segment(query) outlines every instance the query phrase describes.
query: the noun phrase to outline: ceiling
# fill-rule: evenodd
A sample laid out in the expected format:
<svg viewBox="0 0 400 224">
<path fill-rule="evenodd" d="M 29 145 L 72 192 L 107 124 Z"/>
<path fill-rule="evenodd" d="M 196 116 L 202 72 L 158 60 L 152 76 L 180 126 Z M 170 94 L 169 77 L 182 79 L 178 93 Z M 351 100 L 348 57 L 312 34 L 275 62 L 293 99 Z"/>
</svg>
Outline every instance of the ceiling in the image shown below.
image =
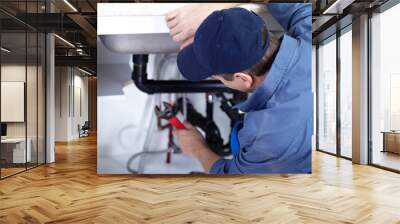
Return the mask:
<svg viewBox="0 0 400 224">
<path fill-rule="evenodd" d="M 30 34 L 25 39 L 25 32 L 54 32 L 59 36 L 55 38 L 56 52 L 56 63 L 63 64 L 75 64 L 81 61 L 92 70 L 96 71 L 96 49 L 97 39 L 96 35 L 97 21 L 97 3 L 116 2 L 138 2 L 126 0 L 39 0 L 0 0 L 0 24 L 2 32 L 1 38 L 2 46 L 13 49 L 12 55 L 16 57 L 28 54 L 28 57 L 43 47 L 42 44 L 38 44 L 36 40 L 36 35 Z M 347 14 L 356 14 L 367 9 L 382 4 L 388 0 L 303 0 L 294 0 L 297 2 L 313 2 L 313 37 L 322 36 L 326 30 Z M 330 14 L 322 13 L 333 5 L 345 7 L 340 14 Z M 275 0 L 270 0 L 270 2 L 293 2 L 295 1 Z M 337 5 L 335 2 L 343 3 Z"/>
</svg>

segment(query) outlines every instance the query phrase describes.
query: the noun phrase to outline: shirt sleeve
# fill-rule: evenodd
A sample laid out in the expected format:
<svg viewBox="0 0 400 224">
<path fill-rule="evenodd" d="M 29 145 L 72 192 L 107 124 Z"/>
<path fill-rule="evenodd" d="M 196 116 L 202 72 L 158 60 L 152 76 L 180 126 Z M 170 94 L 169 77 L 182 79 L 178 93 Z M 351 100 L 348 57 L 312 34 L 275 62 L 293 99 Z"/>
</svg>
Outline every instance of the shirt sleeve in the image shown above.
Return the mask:
<svg viewBox="0 0 400 224">
<path fill-rule="evenodd" d="M 241 162 L 238 160 L 240 156 L 236 156 L 232 159 L 221 159 L 215 162 L 210 170 L 210 174 L 233 174 L 256 173 L 260 173 L 258 172 L 251 172 L 247 171 L 252 168 L 250 164 L 250 166 L 246 165 L 246 166 L 241 165 Z"/>
<path fill-rule="evenodd" d="M 282 165 L 281 159 L 285 157 L 281 156 L 283 152 L 287 151 L 288 146 L 291 145 L 292 141 L 291 137 L 286 136 L 282 136 L 282 134 L 277 134 L 278 135 L 264 136 L 261 141 L 256 141 L 247 149 L 243 149 L 235 156 L 231 159 L 220 159 L 214 163 L 210 170 L 210 174 L 242 174 L 246 173 L 249 174 L 272 173 L 276 173 L 277 167 Z M 276 139 L 275 142 L 271 141 L 272 138 Z M 264 143 L 269 142 L 269 145 Z"/>
<path fill-rule="evenodd" d="M 287 35 L 304 40 L 311 43 L 312 39 L 312 5 L 307 3 L 295 3 L 297 4 L 289 3 L 268 3 L 267 6 L 268 10 L 271 14 L 280 24 L 284 29 L 286 31 Z"/>
<path fill-rule="evenodd" d="M 228 173 L 228 171 L 230 164 L 231 160 L 225 159 L 221 159 L 217 161 L 213 164 L 213 165 L 210 170 L 210 174 L 224 174 Z"/>
<path fill-rule="evenodd" d="M 235 161 L 237 157 L 232 158 L 234 159 L 221 159 L 215 162 L 210 170 L 210 174 L 243 174 L 244 172 L 239 169 L 241 168 L 237 165 L 236 165 Z"/>
</svg>

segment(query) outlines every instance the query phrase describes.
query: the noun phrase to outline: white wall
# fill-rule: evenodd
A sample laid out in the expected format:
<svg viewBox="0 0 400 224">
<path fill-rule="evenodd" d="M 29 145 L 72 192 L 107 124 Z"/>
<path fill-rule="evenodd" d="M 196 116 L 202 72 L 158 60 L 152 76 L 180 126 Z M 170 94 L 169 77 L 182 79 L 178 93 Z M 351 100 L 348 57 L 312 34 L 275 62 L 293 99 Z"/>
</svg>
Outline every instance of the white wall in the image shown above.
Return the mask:
<svg viewBox="0 0 400 224">
<path fill-rule="evenodd" d="M 83 125 L 88 119 L 88 78 L 81 72 L 78 69 L 70 67 L 56 67 L 55 87 L 55 141 L 67 141 L 79 138 L 78 125 Z M 79 111 L 79 105 L 81 105 L 82 112 Z M 79 97 L 79 89 L 81 97 Z"/>
<path fill-rule="evenodd" d="M 14 64 L 8 64 L 4 65 L 4 63 L 1 67 L 1 81 L 4 82 L 14 82 L 12 81 L 22 82 L 26 83 L 26 69 L 31 72 L 32 68 L 33 67 L 29 67 L 29 65 L 27 69 L 24 63 L 24 65 Z M 9 137 L 24 137 L 25 135 L 25 123 L 23 122 L 9 122 L 7 126 L 7 133 Z M 7 108 L 1 108 L 1 110 L 7 110 Z M 7 96 L 1 96 L 3 97 L 1 98 L 5 97 Z"/>
<path fill-rule="evenodd" d="M 3 108 L 1 111 L 1 122 L 24 122 L 24 118 L 25 86 L 25 82 L 7 82 L 1 81 L 1 108 Z"/>
<path fill-rule="evenodd" d="M 36 137 L 36 124 L 37 118 L 36 109 L 37 105 L 36 84 L 36 67 L 32 66 L 28 66 L 16 64 L 6 64 L 1 66 L 1 81 L 8 82 L 22 82 L 27 83 L 25 79 L 28 78 L 27 97 L 27 114 L 28 136 L 34 132 Z M 26 122 L 7 122 L 7 135 L 10 137 L 25 137 L 25 127 Z M 7 110 L 7 108 L 1 108 L 1 110 Z M 1 97 L 7 97 L 6 95 Z"/>
<path fill-rule="evenodd" d="M 26 82 L 25 78 L 26 74 L 26 68 L 24 63 L 24 65 L 16 64 L 7 64 L 1 66 L 1 81 L 11 81 Z M 7 137 L 25 137 L 25 129 L 26 125 L 25 122 L 7 122 Z M 1 108 L 1 110 L 7 110 L 7 108 Z M 29 68 L 28 66 L 28 70 L 32 70 Z"/>
<path fill-rule="evenodd" d="M 82 126 L 85 122 L 86 121 L 88 121 L 88 77 L 86 76 L 82 76 L 82 73 L 75 69 L 74 72 L 74 80 L 73 84 L 74 88 L 73 87 L 74 91 L 73 94 L 75 95 L 70 98 L 75 100 L 71 104 L 75 106 L 72 108 L 72 112 L 71 127 L 72 127 L 71 132 L 72 139 L 79 138 L 78 125 Z"/>
<path fill-rule="evenodd" d="M 70 84 L 68 73 L 68 67 L 56 67 L 55 70 L 55 141 L 66 141 L 68 138 L 68 127 L 67 122 L 69 114 L 69 105 L 68 101 L 69 99 L 68 90 L 69 82 Z"/>
</svg>

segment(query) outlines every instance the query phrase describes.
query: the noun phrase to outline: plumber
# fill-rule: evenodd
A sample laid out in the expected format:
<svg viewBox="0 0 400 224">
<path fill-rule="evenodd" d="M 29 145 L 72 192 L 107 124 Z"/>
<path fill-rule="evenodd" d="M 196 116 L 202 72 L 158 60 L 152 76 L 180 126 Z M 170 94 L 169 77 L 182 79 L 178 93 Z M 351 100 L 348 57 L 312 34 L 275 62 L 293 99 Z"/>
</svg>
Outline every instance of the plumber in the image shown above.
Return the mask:
<svg viewBox="0 0 400 224">
<path fill-rule="evenodd" d="M 177 60 L 179 70 L 187 80 L 197 81 L 209 78 L 217 79 L 230 88 L 249 93 L 248 99 L 237 105 L 238 109 L 245 113 L 243 128 L 237 133 L 241 150 L 230 159 L 225 159 L 215 154 L 207 145 L 199 131 L 186 121 L 185 129 L 175 130 L 174 133 L 183 152 L 198 159 L 207 173 L 213 174 L 274 173 L 311 173 L 311 145 L 313 129 L 313 97 L 311 89 L 311 65 L 312 39 L 311 28 L 312 4 L 274 3 L 267 4 L 268 10 L 286 31 L 280 39 L 270 33 L 264 21 L 254 13 L 242 8 L 236 8 L 234 4 L 219 3 L 221 4 L 190 4 L 166 14 L 166 19 L 172 38 L 180 44 L 181 48 Z"/>
</svg>

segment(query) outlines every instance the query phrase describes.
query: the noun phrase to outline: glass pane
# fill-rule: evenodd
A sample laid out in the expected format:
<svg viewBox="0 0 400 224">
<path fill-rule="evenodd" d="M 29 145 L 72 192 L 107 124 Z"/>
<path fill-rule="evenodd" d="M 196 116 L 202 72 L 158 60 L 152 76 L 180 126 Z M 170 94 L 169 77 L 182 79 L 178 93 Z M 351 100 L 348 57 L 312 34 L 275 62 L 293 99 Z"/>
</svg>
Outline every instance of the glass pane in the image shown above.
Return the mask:
<svg viewBox="0 0 400 224">
<path fill-rule="evenodd" d="M 37 112 L 38 108 L 37 107 L 37 95 L 38 91 L 37 84 L 38 69 L 37 65 L 38 61 L 37 53 L 38 53 L 37 45 L 38 37 L 36 32 L 27 32 L 28 44 L 28 51 L 27 75 L 27 109 L 27 141 L 29 145 L 27 149 L 31 151 L 30 156 L 31 157 L 28 163 L 28 168 L 32 167 L 37 165 L 37 156 L 38 158 L 37 149 L 37 136 L 38 128 L 37 121 L 38 123 L 37 117 L 38 113 Z"/>
<path fill-rule="evenodd" d="M 341 133 L 341 155 L 351 158 L 352 156 L 352 34 L 351 30 L 347 32 L 340 37 L 340 66 L 341 70 L 340 87 L 340 104 Z"/>
<path fill-rule="evenodd" d="M 45 50 L 45 35 L 39 32 L 38 39 L 39 37 L 38 46 L 38 102 L 38 163 L 41 164 L 45 163 L 45 61 L 46 57 Z"/>
<path fill-rule="evenodd" d="M 371 116 L 372 124 L 372 163 L 398 170 L 400 170 L 400 100 L 400 64 L 398 58 L 398 53 L 400 50 L 400 33 L 392 27 L 398 27 L 398 21 L 400 21 L 400 5 L 397 5 L 392 8 L 380 14 L 375 15 L 372 19 L 372 66 L 372 78 L 371 82 L 372 88 L 372 100 L 371 98 L 372 108 Z"/>
<path fill-rule="evenodd" d="M 318 131 L 318 148 L 327 152 L 336 153 L 336 40 L 334 40 L 322 45 L 318 49 L 318 61 L 319 67 L 318 76 L 318 95 L 319 99 L 318 112 L 319 116 Z"/>
<path fill-rule="evenodd" d="M 25 170 L 26 161 L 30 161 L 30 151 L 25 150 L 27 146 L 26 137 L 25 101 L 26 87 L 26 34 L 24 30 L 10 31 L 2 28 L 1 39 L 1 99 L 1 121 L 2 125 L 1 154 L 2 178 Z M 1 15 L 3 19 L 6 15 Z"/>
<path fill-rule="evenodd" d="M 27 164 L 28 168 L 37 166 L 38 160 L 38 141 L 37 137 L 38 133 L 38 71 L 38 33 L 34 30 L 28 29 L 27 32 L 27 96 L 27 109 L 27 139 L 28 147 L 27 149 L 31 151 L 30 156 L 30 160 Z M 38 3 L 36 0 L 31 2 L 27 2 L 27 13 L 38 13 L 39 9 Z M 38 17 L 34 17 L 35 20 Z M 37 21 L 31 21 L 35 23 Z"/>
</svg>

